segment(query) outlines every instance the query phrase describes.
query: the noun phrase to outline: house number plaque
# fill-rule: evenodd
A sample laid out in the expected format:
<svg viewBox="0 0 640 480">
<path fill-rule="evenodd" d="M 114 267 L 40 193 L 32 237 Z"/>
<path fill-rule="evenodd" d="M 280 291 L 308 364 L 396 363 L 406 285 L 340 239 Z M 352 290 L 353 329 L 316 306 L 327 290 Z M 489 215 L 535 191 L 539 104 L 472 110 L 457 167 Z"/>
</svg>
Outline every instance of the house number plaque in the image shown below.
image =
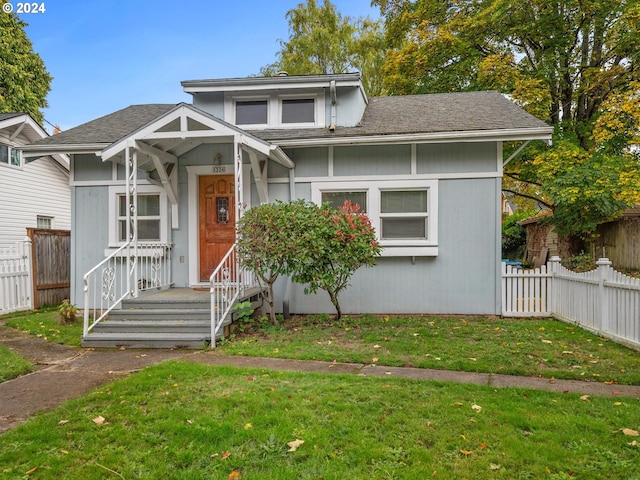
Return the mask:
<svg viewBox="0 0 640 480">
<path fill-rule="evenodd" d="M 223 174 L 227 173 L 227 166 L 212 166 L 211 169 L 211 173 L 216 174 Z"/>
</svg>

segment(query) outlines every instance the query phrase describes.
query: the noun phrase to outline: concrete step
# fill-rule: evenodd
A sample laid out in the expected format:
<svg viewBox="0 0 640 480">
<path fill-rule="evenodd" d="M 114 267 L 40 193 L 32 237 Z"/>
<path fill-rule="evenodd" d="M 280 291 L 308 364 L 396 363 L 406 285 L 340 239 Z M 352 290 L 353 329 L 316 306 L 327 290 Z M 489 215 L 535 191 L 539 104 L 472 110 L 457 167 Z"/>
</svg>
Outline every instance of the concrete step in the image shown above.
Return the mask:
<svg viewBox="0 0 640 480">
<path fill-rule="evenodd" d="M 175 348 L 198 349 L 205 348 L 210 342 L 210 335 L 198 333 L 124 333 L 120 332 L 116 333 L 100 333 L 92 332 L 87 336 L 82 338 L 82 347 L 105 348 Z M 218 334 L 217 338 L 221 338 L 222 334 Z"/>
<path fill-rule="evenodd" d="M 127 309 L 112 310 L 108 316 L 110 320 L 135 320 L 142 321 L 144 320 L 155 321 L 206 320 L 210 319 L 211 314 L 209 309 L 185 309 L 163 308 L 131 308 Z"/>
<path fill-rule="evenodd" d="M 110 319 L 97 323 L 92 332 L 99 333 L 115 333 L 119 332 L 126 333 L 201 333 L 206 334 L 210 332 L 211 327 L 211 323 L 209 319 L 200 320 L 200 319 L 195 320 L 191 319 L 187 320 L 144 320 Z"/>
</svg>

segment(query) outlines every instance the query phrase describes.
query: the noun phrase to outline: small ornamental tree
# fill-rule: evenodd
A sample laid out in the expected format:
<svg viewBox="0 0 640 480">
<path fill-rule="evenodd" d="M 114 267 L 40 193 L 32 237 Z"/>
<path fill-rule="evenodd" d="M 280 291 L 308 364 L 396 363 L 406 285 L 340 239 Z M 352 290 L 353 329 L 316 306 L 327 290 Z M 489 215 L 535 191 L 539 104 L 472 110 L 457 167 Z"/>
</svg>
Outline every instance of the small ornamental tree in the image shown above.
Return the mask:
<svg viewBox="0 0 640 480">
<path fill-rule="evenodd" d="M 300 232 L 307 230 L 306 223 L 310 208 L 316 207 L 301 200 L 295 202 L 285 203 L 280 201 L 253 207 L 243 214 L 237 225 L 238 233 L 237 247 L 238 257 L 241 265 L 248 268 L 256 274 L 259 282 L 267 288 L 267 295 L 265 299 L 269 306 L 270 322 L 276 323 L 273 287 L 277 279 L 282 275 L 287 275 L 291 273 L 297 249 L 296 245 L 302 239 Z"/>
<path fill-rule="evenodd" d="M 342 314 L 338 296 L 346 288 L 353 273 L 362 266 L 374 266 L 376 257 L 382 252 L 367 214 L 360 212 L 360 205 L 346 201 L 338 211 L 325 204 L 321 207 L 313 206 L 307 218 L 307 227 L 301 236 L 294 261 L 293 278 L 296 282 L 308 284 L 304 293 L 316 293 L 319 288 L 327 291 L 336 310 L 336 319 L 340 319 Z"/>
</svg>

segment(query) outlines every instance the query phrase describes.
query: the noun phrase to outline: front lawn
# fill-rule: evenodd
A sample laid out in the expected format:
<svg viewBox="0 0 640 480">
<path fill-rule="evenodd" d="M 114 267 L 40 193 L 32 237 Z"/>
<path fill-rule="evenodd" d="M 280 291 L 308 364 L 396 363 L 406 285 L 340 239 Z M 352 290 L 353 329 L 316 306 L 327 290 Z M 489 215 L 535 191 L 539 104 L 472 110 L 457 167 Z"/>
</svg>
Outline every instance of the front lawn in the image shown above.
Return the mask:
<svg viewBox="0 0 640 480">
<path fill-rule="evenodd" d="M 533 479 L 639 479 L 640 443 L 635 435 L 640 428 L 640 401 L 636 399 L 593 397 L 517 389 L 505 389 L 387 378 L 291 373 L 174 362 L 166 362 L 100 388 L 85 397 L 37 417 L 0 437 L 0 474 L 3 478 L 128 479 L 340 479 Z"/>
<path fill-rule="evenodd" d="M 343 317 L 338 323 L 325 315 L 295 317 L 276 327 L 257 322 L 249 325 L 248 333 L 238 333 L 220 344 L 220 350 L 226 354 L 345 362 L 507 374 L 630 384 L 640 384 L 640 353 L 590 333 L 576 326 L 550 319 L 508 319 L 456 316 L 410 317 L 365 315 Z"/>
<path fill-rule="evenodd" d="M 76 346 L 80 346 L 83 326 L 82 320 L 78 318 L 74 323 L 66 325 L 60 323 L 60 315 L 57 308 L 51 307 L 38 310 L 11 314 L 2 317 L 5 325 L 20 330 L 28 332 L 32 335 L 54 343 L 70 345 Z"/>
<path fill-rule="evenodd" d="M 33 371 L 33 365 L 3 345 L 0 345 L 0 383 L 30 372 Z"/>
</svg>

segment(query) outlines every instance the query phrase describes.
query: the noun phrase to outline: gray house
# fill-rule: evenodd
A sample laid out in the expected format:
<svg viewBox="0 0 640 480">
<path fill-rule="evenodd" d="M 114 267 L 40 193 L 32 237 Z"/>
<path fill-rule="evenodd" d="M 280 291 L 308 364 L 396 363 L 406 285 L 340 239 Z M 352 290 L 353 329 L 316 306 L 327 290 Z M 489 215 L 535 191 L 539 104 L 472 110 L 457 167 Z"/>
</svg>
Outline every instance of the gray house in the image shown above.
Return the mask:
<svg viewBox="0 0 640 480">
<path fill-rule="evenodd" d="M 234 263 L 235 222 L 247 208 L 266 202 L 303 198 L 314 202 L 354 200 L 365 208 L 384 248 L 375 268 L 357 271 L 340 301 L 345 313 L 500 314 L 500 218 L 503 142 L 550 141 L 551 129 L 495 91 L 368 98 L 358 73 L 333 75 L 261 77 L 183 81 L 182 88 L 193 97 L 193 103 L 134 105 L 28 146 L 31 153 L 72 155 L 72 303 L 98 311 L 85 328 L 85 341 L 99 326 L 102 313 L 112 308 L 109 319 L 116 319 L 118 309 L 131 309 L 131 300 L 148 298 L 160 288 L 164 295 L 213 295 L 206 314 L 224 312 L 233 299 L 249 294 L 253 280 Z M 293 313 L 332 312 L 327 294 L 304 295 L 302 286 L 281 281 L 276 301 Z M 180 303 L 174 309 L 190 310 L 192 305 Z M 223 318 L 218 318 L 213 329 L 214 338 Z"/>
</svg>

